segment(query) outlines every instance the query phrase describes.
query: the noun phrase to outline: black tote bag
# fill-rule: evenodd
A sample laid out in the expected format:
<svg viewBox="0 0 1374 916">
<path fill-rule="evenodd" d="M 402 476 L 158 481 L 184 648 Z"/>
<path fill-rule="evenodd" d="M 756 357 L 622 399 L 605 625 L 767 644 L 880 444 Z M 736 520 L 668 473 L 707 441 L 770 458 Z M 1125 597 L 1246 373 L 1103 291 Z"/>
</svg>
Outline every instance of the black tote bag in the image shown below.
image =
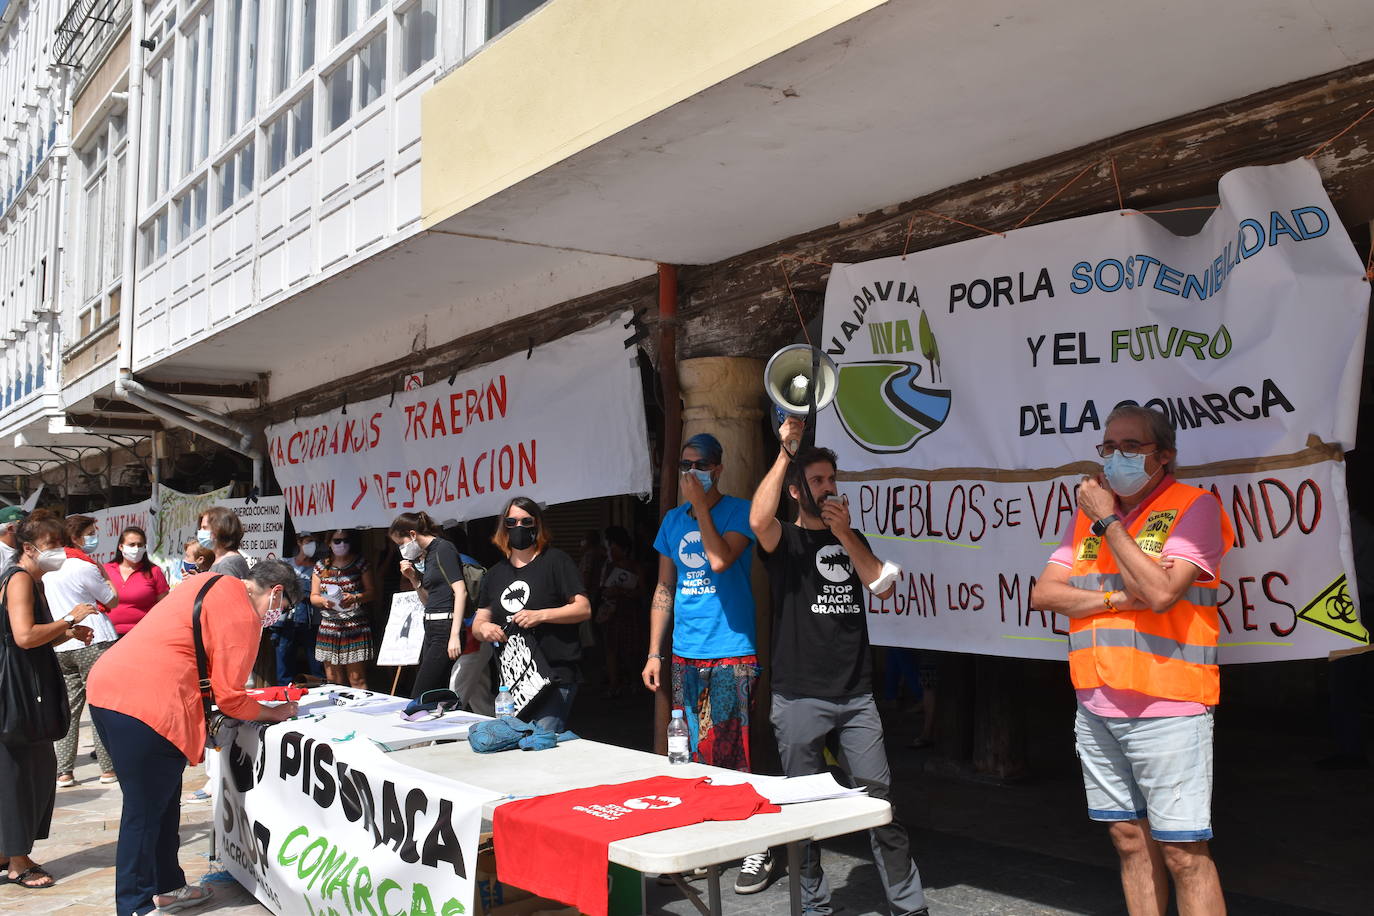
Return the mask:
<svg viewBox="0 0 1374 916">
<path fill-rule="evenodd" d="M 0 578 L 0 616 L 3 620 L 3 641 L 0 645 L 0 740 L 7 744 L 30 743 L 59 740 L 66 735 L 70 722 L 70 709 L 64 682 L 54 649 L 47 645 L 32 649 L 21 648 L 15 643 L 7 605 L 7 591 L 10 579 L 21 570 L 17 565 L 9 567 Z M 50 612 L 35 581 L 35 624 L 52 623 Z"/>
</svg>

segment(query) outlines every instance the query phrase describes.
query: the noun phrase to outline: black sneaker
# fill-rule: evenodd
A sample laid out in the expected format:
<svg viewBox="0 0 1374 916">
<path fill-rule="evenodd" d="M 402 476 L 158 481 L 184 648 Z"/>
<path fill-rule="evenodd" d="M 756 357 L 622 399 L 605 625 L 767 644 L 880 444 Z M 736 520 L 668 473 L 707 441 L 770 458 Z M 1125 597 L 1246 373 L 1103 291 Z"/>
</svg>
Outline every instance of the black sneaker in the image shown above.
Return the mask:
<svg viewBox="0 0 1374 916">
<path fill-rule="evenodd" d="M 767 888 L 773 875 L 775 864 L 770 850 L 763 853 L 748 856 L 743 861 L 737 876 L 734 888 L 735 893 L 743 895 L 761 892 Z"/>
</svg>

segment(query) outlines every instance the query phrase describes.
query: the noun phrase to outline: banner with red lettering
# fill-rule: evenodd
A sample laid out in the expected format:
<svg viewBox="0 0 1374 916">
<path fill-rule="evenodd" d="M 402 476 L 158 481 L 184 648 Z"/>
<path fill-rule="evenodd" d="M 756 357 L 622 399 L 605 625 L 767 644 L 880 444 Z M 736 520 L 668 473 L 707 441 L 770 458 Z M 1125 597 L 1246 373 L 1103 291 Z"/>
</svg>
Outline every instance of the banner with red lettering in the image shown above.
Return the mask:
<svg viewBox="0 0 1374 916">
<path fill-rule="evenodd" d="M 854 524 L 866 533 L 876 553 L 905 568 L 895 596 L 870 602 L 869 630 L 875 643 L 1002 655 L 1064 659 L 1068 620 L 1031 607 L 1032 584 L 1074 523 L 1076 486 L 1085 474 L 1098 474 L 1106 418 L 1119 404 L 1142 404 L 1168 414 L 1177 432 L 1179 479 L 1215 493 L 1235 530 L 1234 548 L 1220 564 L 1221 662 L 1305 659 L 1369 642 L 1358 613 L 1343 451 L 1353 448 L 1370 292 L 1363 265 L 1309 160 L 1235 170 L 1219 180 L 1220 205 L 1196 236 L 1178 236 L 1145 215 L 1124 210 L 1046 224 L 893 258 L 833 266 L 826 294 L 822 346 L 839 365 L 835 406 L 819 415 L 817 442 L 835 448 Z"/>
<path fill-rule="evenodd" d="M 652 483 L 644 412 L 634 351 L 624 347 L 626 314 L 596 327 L 454 375 L 452 379 L 268 427 L 269 456 L 298 530 L 386 526 L 402 511 L 424 510 L 437 518 L 468 519 L 497 514 L 512 495 L 526 495 L 546 505 L 618 494 L 650 492 Z"/>
<path fill-rule="evenodd" d="M 128 527 L 142 528 L 149 542 L 147 546 L 152 547 L 156 536 L 154 504 L 150 499 L 139 503 L 92 511 L 87 514 L 96 520 L 100 545 L 91 556 L 103 563 L 115 558 L 118 547 L 119 536 Z"/>
</svg>

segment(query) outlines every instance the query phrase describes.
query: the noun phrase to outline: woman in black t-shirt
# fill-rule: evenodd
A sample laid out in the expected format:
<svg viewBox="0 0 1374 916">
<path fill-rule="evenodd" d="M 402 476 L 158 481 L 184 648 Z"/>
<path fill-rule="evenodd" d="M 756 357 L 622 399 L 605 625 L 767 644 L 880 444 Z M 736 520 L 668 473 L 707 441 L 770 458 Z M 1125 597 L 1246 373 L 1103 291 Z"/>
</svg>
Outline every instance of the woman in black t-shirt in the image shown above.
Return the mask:
<svg viewBox="0 0 1374 916">
<path fill-rule="evenodd" d="M 401 573 L 417 591 L 424 605 L 424 634 L 412 696 L 419 697 L 429 690 L 449 687 L 451 666 L 461 653 L 461 631 L 467 595 L 462 561 L 455 545 L 439 536 L 441 529 L 426 512 L 400 514 L 389 527 L 388 536 L 399 548 L 402 558 L 400 565 Z"/>
<path fill-rule="evenodd" d="M 547 731 L 560 732 L 565 729 L 580 678 L 581 645 L 577 625 L 591 617 L 591 608 L 578 567 L 566 553 L 549 546 L 550 535 L 537 502 L 519 495 L 508 502 L 492 541 L 507 558 L 491 567 L 483 577 L 473 631 L 478 640 L 502 644 L 502 652 L 510 651 L 509 635 L 519 635 L 532 641 L 531 652 L 542 653 L 551 683 L 522 706 L 521 685 L 511 685 L 519 717 Z"/>
</svg>

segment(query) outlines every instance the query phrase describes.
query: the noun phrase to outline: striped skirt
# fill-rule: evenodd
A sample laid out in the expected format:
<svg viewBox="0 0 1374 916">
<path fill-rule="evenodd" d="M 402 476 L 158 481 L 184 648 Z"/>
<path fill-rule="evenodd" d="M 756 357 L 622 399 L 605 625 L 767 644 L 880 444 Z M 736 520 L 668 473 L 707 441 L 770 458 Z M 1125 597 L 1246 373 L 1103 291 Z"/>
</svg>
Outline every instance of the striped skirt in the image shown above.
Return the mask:
<svg viewBox="0 0 1374 916">
<path fill-rule="evenodd" d="M 315 653 L 317 660 L 325 664 L 342 665 L 370 661 L 373 657 L 372 632 L 367 618 L 348 621 L 323 620 L 319 627 Z"/>
</svg>

